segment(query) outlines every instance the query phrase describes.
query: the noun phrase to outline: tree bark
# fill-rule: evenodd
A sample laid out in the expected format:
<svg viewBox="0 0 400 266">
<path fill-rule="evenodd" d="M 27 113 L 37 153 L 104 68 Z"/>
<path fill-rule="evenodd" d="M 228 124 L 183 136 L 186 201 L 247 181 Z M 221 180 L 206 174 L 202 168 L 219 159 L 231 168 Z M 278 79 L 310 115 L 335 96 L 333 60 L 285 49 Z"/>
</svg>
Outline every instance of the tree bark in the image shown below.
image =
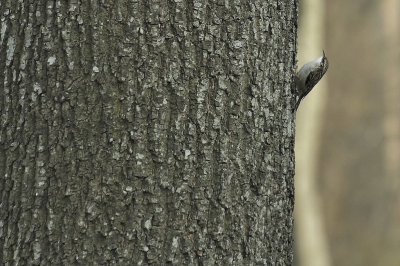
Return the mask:
<svg viewBox="0 0 400 266">
<path fill-rule="evenodd" d="M 294 126 L 292 80 L 292 70 L 296 68 L 297 0 L 283 1 L 135 1 L 131 0 L 69 1 L 24 1 L 10 0 L 1 2 L 0 72 L 1 144 L 0 152 L 1 190 L 0 221 L 0 260 L 2 265 L 267 265 L 290 265 L 292 260 L 292 237 L 294 193 Z"/>
</svg>

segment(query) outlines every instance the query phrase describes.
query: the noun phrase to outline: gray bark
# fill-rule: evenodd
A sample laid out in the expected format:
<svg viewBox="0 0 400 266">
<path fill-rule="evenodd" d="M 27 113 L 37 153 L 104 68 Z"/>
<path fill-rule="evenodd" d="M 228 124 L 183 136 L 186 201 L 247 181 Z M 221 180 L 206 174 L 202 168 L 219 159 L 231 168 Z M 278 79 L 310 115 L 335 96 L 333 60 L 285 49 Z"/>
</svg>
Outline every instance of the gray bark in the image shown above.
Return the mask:
<svg viewBox="0 0 400 266">
<path fill-rule="evenodd" d="M 1 1 L 0 76 L 1 143 L 0 151 L 1 193 L 0 216 L 0 262 L 5 265 L 291 265 L 292 251 L 294 152 L 294 117 L 292 110 L 294 103 L 291 86 L 296 50 L 297 0 L 279 1 L 135 1 L 131 0 L 71 1 L 10 1 Z"/>
</svg>

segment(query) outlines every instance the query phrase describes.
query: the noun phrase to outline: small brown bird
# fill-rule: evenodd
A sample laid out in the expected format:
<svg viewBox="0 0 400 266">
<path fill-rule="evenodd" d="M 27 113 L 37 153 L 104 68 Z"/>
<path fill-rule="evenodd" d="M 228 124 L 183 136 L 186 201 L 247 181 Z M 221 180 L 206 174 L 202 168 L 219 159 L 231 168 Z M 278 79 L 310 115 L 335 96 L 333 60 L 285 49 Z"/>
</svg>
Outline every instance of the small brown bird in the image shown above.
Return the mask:
<svg viewBox="0 0 400 266">
<path fill-rule="evenodd" d="M 304 98 L 313 88 L 321 79 L 327 71 L 329 66 L 328 60 L 323 50 L 323 55 L 316 59 L 312 61 L 307 63 L 298 71 L 296 75 L 296 79 L 297 101 L 295 107 L 295 111 L 297 110 L 300 103 Z"/>
</svg>

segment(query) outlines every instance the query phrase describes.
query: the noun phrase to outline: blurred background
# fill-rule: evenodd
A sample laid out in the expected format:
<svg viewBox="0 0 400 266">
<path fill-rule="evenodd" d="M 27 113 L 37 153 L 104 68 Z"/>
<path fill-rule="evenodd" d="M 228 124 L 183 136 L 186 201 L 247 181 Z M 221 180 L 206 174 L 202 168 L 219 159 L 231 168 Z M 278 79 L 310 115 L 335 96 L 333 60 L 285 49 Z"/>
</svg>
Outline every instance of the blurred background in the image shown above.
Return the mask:
<svg viewBox="0 0 400 266">
<path fill-rule="evenodd" d="M 296 116 L 296 169 L 295 184 L 296 190 L 295 213 L 295 266 L 359 265 L 366 266 L 373 265 L 396 266 L 400 265 L 400 62 L 400 0 L 394 0 L 323 0 L 302 0 L 299 11 L 298 67 L 320 56 L 324 49 L 330 64 L 327 75 L 301 103 Z"/>
</svg>

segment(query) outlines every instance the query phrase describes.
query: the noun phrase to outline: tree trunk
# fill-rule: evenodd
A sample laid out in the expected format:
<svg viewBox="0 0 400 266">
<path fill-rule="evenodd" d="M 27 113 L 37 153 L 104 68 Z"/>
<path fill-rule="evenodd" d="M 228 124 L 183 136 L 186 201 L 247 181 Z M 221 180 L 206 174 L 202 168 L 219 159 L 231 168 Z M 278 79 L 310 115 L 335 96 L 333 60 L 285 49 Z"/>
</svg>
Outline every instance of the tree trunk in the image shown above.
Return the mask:
<svg viewBox="0 0 400 266">
<path fill-rule="evenodd" d="M 290 265 L 292 260 L 292 237 L 294 193 L 294 129 L 292 71 L 295 67 L 297 23 L 297 1 L 135 1 L 131 0 L 69 1 L 24 1 L 10 0 L 1 2 L 0 72 L 1 150 L 0 260 L 2 265 L 256 265 Z"/>
</svg>

